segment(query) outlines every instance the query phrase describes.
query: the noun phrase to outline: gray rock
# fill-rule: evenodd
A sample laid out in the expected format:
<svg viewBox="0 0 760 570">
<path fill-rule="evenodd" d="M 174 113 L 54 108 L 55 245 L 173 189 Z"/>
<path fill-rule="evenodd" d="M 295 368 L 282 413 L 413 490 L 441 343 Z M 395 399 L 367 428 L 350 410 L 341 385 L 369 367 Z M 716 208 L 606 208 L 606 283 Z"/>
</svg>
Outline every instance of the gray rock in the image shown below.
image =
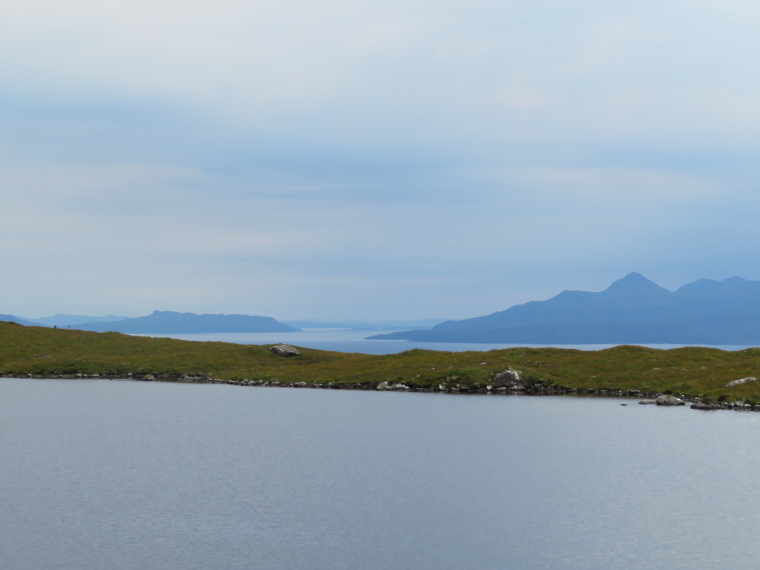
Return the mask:
<svg viewBox="0 0 760 570">
<path fill-rule="evenodd" d="M 507 369 L 494 375 L 494 381 L 498 384 L 503 385 L 502 382 L 517 381 L 521 380 L 522 375 L 519 371 L 512 368 Z"/>
<path fill-rule="evenodd" d="M 526 391 L 526 386 L 521 381 L 522 376 L 520 371 L 510 368 L 507 369 L 494 375 L 493 381 L 496 386 L 505 388 L 509 391 Z"/>
<path fill-rule="evenodd" d="M 698 401 L 691 405 L 691 409 L 704 410 L 712 410 L 719 409 L 720 405 L 716 403 L 705 402 L 703 401 Z"/>
<path fill-rule="evenodd" d="M 685 402 L 679 398 L 671 395 L 659 395 L 655 401 L 656 405 L 667 406 L 678 406 L 685 405 Z"/>
<path fill-rule="evenodd" d="M 275 354 L 279 356 L 286 357 L 291 357 L 300 356 L 300 352 L 294 347 L 290 345 L 286 344 L 277 344 L 270 347 L 269 350 Z"/>
<path fill-rule="evenodd" d="M 725 387 L 731 387 L 747 383 L 748 382 L 756 381 L 758 379 L 755 377 L 748 377 L 739 379 L 726 383 Z"/>
<path fill-rule="evenodd" d="M 656 404 L 656 401 L 654 400 L 642 400 L 638 402 L 638 404 L 643 405 L 652 405 Z"/>
</svg>

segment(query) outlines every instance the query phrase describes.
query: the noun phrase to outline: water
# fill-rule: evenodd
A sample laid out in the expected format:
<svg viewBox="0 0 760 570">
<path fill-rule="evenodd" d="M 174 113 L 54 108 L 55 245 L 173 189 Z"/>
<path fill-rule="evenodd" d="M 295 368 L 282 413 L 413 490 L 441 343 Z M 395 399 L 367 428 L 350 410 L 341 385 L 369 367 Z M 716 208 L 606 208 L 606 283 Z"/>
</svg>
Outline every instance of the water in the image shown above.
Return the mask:
<svg viewBox="0 0 760 570">
<path fill-rule="evenodd" d="M 90 380 L 0 380 L 0 567 L 16 569 L 267 569 L 362 568 L 370 569 L 757 568 L 758 550 L 756 535 L 760 514 L 760 414 L 641 406 L 621 400 L 564 397 L 480 396 L 364 392 Z"/>
<path fill-rule="evenodd" d="M 432 350 L 457 352 L 464 351 L 484 351 L 522 346 L 535 347 L 551 346 L 562 348 L 573 348 L 583 350 L 598 350 L 615 346 L 611 344 L 557 345 L 523 344 L 416 342 L 397 340 L 366 340 L 367 336 L 395 331 L 335 329 L 307 329 L 302 331 L 281 333 L 220 333 L 186 334 L 156 334 L 144 336 L 166 337 L 197 341 L 214 341 L 244 344 L 272 344 L 281 342 L 314 349 L 344 352 L 357 352 L 369 354 L 394 354 L 417 348 Z M 726 350 L 739 350 L 750 347 L 750 345 L 721 345 L 714 347 Z M 681 347 L 685 345 L 648 344 L 643 346 L 665 349 Z"/>
</svg>

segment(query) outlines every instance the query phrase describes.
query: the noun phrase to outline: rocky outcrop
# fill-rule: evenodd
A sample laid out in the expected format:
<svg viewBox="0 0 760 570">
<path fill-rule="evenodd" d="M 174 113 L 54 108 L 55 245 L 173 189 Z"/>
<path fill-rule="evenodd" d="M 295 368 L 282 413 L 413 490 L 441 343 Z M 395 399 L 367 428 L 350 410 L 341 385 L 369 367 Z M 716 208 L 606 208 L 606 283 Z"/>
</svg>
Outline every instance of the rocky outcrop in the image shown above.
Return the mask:
<svg viewBox="0 0 760 570">
<path fill-rule="evenodd" d="M 382 382 L 376 386 L 376 390 L 381 391 L 409 391 L 410 387 L 404 384 L 400 383 L 390 384 L 387 382 Z"/>
<path fill-rule="evenodd" d="M 697 401 L 690 406 L 691 409 L 704 410 L 713 410 L 721 408 L 720 404 L 716 402 L 704 401 Z"/>
<path fill-rule="evenodd" d="M 269 350 L 275 354 L 282 357 L 291 357 L 300 356 L 300 352 L 296 348 L 291 345 L 285 344 L 277 344 L 270 347 Z"/>
<path fill-rule="evenodd" d="M 744 384 L 750 382 L 756 381 L 758 379 L 755 377 L 748 377 L 744 378 L 738 379 L 727 383 L 725 387 L 727 387 L 727 388 L 736 386 Z"/>
</svg>

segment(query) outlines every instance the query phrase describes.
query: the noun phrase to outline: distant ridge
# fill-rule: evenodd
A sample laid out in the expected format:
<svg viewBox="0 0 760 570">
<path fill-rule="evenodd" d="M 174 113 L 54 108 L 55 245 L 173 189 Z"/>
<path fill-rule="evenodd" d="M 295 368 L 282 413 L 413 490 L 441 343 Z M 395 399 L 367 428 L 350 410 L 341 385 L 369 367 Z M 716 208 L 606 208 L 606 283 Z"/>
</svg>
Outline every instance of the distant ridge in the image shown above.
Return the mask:
<svg viewBox="0 0 760 570">
<path fill-rule="evenodd" d="M 26 326 L 39 326 L 38 323 L 28 320 L 17 317 L 13 315 L 7 314 L 0 314 L 0 321 L 12 322 Z"/>
<path fill-rule="evenodd" d="M 101 332 L 120 332 L 130 334 L 231 333 L 236 332 L 291 332 L 300 330 L 282 323 L 271 317 L 240 315 L 182 313 L 169 311 L 154 311 L 151 315 L 108 322 L 100 322 L 79 324 L 73 327 L 82 330 Z"/>
<path fill-rule="evenodd" d="M 371 339 L 401 339 L 425 342 L 458 342 L 555 344 L 760 344 L 760 282 L 747 280 L 735 276 L 722 281 L 703 279 L 683 286 L 674 292 L 661 287 L 638 273 L 630 273 L 601 292 L 564 291 L 548 300 L 528 302 L 493 314 L 459 321 L 447 321 L 427 330 L 414 330 L 367 337 Z"/>
<path fill-rule="evenodd" d="M 119 321 L 129 319 L 125 316 L 109 315 L 100 317 L 96 317 L 80 315 L 62 314 L 59 313 L 52 316 L 33 319 L 29 319 L 36 324 L 50 327 L 57 326 L 61 327 L 72 326 L 85 323 L 106 322 Z"/>
</svg>

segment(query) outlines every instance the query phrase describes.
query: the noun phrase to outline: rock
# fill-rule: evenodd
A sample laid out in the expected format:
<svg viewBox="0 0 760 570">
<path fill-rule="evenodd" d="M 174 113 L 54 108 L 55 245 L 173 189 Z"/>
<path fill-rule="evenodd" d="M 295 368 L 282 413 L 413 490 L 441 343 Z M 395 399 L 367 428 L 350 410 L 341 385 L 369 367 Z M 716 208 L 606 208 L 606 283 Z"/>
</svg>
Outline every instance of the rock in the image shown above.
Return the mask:
<svg viewBox="0 0 760 570">
<path fill-rule="evenodd" d="M 275 354 L 279 356 L 286 357 L 291 357 L 300 356 L 300 352 L 294 347 L 290 345 L 286 344 L 277 344 L 270 347 L 269 350 Z"/>
<path fill-rule="evenodd" d="M 731 387 L 747 383 L 748 382 L 756 381 L 758 379 L 755 377 L 745 377 L 747 378 L 743 378 L 731 381 L 726 384 L 725 387 Z"/>
<path fill-rule="evenodd" d="M 402 383 L 390 384 L 386 381 L 377 384 L 376 390 L 381 391 L 406 391 L 410 390 L 410 387 Z"/>
<path fill-rule="evenodd" d="M 656 404 L 656 401 L 654 400 L 642 400 L 638 402 L 638 404 L 643 405 L 652 405 Z"/>
<path fill-rule="evenodd" d="M 698 401 L 691 405 L 691 409 L 704 410 L 712 410 L 719 409 L 720 405 L 716 403 L 706 402 L 702 401 Z"/>
<path fill-rule="evenodd" d="M 659 395 L 655 401 L 656 405 L 667 406 L 678 406 L 685 405 L 685 402 L 679 398 L 671 395 Z"/>
<path fill-rule="evenodd" d="M 507 369 L 494 375 L 493 381 L 496 386 L 505 388 L 509 391 L 526 391 L 526 386 L 521 381 L 521 373 L 517 370 L 510 368 Z"/>
<path fill-rule="evenodd" d="M 521 381 L 521 373 L 517 370 L 510 368 L 496 374 L 493 379 L 499 385 L 505 385 L 504 382 L 517 381 Z"/>
</svg>

